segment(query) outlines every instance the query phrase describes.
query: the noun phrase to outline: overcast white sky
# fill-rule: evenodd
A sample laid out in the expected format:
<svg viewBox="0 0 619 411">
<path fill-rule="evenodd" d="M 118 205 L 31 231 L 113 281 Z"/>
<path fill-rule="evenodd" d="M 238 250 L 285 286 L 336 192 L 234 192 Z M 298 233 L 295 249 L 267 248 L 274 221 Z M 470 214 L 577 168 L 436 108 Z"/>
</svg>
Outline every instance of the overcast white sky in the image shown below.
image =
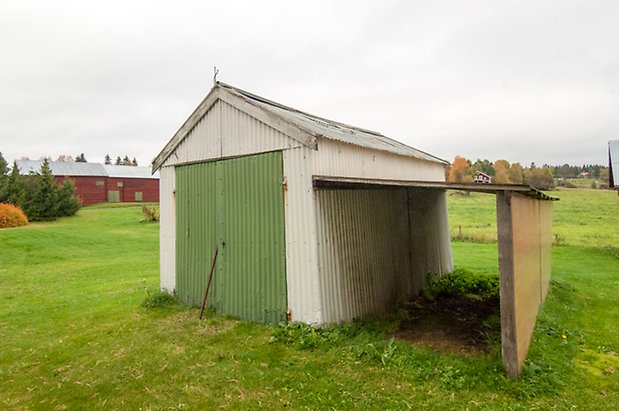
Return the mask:
<svg viewBox="0 0 619 411">
<path fill-rule="evenodd" d="M 458 154 L 471 158 L 505 159 L 526 164 L 607 163 L 607 140 L 619 138 L 619 1 L 496 1 L 246 1 L 63 1 L 1 0 L 0 5 L 0 150 L 9 162 L 16 158 L 85 154 L 88 160 L 102 162 L 105 154 L 136 157 L 141 165 L 148 165 L 212 87 L 213 66 L 220 68 L 219 80 L 310 113 L 374 130 L 450 161 Z"/>
</svg>

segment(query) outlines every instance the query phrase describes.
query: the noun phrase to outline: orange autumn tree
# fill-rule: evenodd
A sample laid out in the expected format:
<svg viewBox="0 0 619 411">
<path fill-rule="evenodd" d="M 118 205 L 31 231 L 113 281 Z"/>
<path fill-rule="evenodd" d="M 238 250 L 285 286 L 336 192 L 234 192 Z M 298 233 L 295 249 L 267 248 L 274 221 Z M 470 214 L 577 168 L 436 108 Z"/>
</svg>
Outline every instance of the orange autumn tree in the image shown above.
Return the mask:
<svg viewBox="0 0 619 411">
<path fill-rule="evenodd" d="M 494 173 L 495 171 L 494 182 L 497 184 L 509 184 L 510 182 L 509 174 L 510 164 L 507 160 L 500 159 L 496 161 L 493 165 Z"/>
<path fill-rule="evenodd" d="M 456 156 L 450 168 L 448 179 L 449 182 L 463 183 L 468 182 L 472 182 L 473 169 L 469 160 L 465 158 L 460 156 Z"/>
</svg>

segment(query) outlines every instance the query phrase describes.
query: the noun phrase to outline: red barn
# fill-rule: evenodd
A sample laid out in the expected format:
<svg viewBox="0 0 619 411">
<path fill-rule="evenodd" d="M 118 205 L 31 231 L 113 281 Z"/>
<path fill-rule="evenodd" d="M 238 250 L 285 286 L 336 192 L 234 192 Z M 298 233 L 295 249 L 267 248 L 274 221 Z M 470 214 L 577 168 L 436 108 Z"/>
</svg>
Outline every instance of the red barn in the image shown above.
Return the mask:
<svg viewBox="0 0 619 411">
<path fill-rule="evenodd" d="M 62 184 L 66 178 L 74 182 L 77 196 L 80 198 L 82 205 L 87 205 L 104 202 L 159 202 L 159 174 L 151 175 L 150 167 L 117 166 L 113 165 L 104 165 L 97 163 L 65 162 L 48 162 L 57 183 Z M 18 160 L 17 165 L 23 175 L 39 172 L 43 161 Z"/>
</svg>

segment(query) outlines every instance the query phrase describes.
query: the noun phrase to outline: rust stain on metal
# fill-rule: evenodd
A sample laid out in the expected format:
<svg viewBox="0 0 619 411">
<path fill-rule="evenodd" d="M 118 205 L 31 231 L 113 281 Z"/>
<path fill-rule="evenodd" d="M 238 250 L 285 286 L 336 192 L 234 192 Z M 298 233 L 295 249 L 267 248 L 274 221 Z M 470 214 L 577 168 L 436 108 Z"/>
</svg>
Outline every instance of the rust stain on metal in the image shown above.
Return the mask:
<svg viewBox="0 0 619 411">
<path fill-rule="evenodd" d="M 282 184 L 284 196 L 284 204 L 287 208 L 288 204 L 288 182 L 287 177 L 284 177 Z"/>
</svg>

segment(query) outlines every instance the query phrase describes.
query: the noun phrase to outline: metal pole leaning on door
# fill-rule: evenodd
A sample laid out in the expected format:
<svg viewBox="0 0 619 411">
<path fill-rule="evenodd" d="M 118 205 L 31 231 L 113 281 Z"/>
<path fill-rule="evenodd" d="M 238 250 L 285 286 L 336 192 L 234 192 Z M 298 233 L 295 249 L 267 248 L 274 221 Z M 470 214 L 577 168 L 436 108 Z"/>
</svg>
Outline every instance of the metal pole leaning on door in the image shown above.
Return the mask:
<svg viewBox="0 0 619 411">
<path fill-rule="evenodd" d="M 207 284 L 201 306 L 199 317 L 200 321 L 202 319 L 206 303 L 207 298 L 209 291 L 212 279 L 215 266 L 218 254 L 218 246 L 216 246 L 209 274 L 209 276 Z"/>
</svg>

